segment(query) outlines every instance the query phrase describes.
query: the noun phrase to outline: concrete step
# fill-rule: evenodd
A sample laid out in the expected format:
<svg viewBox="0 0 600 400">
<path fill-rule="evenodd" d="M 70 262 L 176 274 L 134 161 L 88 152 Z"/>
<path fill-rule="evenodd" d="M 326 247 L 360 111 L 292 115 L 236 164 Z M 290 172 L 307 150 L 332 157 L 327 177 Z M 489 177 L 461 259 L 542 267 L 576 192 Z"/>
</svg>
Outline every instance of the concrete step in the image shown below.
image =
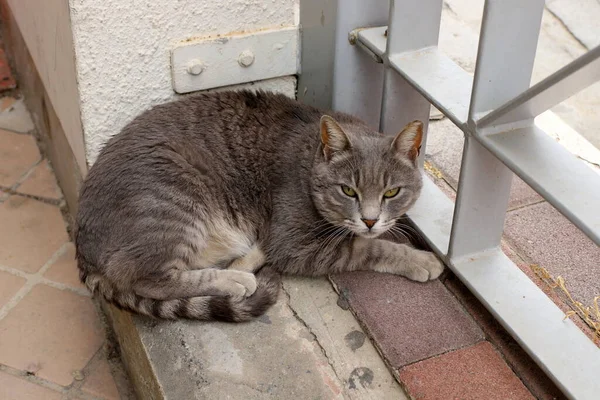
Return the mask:
<svg viewBox="0 0 600 400">
<path fill-rule="evenodd" d="M 119 340 L 123 359 L 139 397 L 143 399 L 344 399 L 408 399 L 348 308 L 338 306 L 338 296 L 327 280 L 289 277 L 284 280 L 283 289 L 278 302 L 268 313 L 253 322 L 240 324 L 187 321 L 157 321 L 131 314 L 106 304 L 104 308 Z"/>
</svg>

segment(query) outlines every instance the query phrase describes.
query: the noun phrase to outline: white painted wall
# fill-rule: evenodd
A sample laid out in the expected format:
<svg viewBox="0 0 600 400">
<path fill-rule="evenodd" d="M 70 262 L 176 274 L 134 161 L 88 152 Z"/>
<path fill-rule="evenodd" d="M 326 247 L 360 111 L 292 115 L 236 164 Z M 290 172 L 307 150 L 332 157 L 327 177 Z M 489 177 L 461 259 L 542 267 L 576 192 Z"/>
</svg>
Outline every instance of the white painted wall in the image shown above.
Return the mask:
<svg viewBox="0 0 600 400">
<path fill-rule="evenodd" d="M 87 169 L 85 158 L 84 143 L 80 113 L 74 50 L 71 29 L 68 0 L 44 0 L 43 5 L 37 0 L 7 0 L 9 5 L 44 85 L 80 168 L 84 174 Z"/>
<path fill-rule="evenodd" d="M 176 97 L 172 87 L 170 72 L 170 51 L 177 42 L 194 37 L 285 26 L 298 25 L 298 0 L 135 0 L 131 1 L 113 0 L 69 0 L 77 66 L 77 75 L 88 164 L 92 164 L 105 141 L 143 110 Z M 293 96 L 295 89 L 295 78 L 287 77 L 260 83 L 268 89 L 282 91 Z"/>
</svg>

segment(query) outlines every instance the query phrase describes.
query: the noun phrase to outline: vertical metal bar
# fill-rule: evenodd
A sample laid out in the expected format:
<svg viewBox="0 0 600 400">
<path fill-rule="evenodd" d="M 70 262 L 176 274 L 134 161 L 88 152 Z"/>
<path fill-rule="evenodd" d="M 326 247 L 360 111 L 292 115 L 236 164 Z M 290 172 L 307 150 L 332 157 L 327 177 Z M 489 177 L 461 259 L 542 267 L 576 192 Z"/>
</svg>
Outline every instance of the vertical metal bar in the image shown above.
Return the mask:
<svg viewBox="0 0 600 400">
<path fill-rule="evenodd" d="M 383 66 L 373 62 L 371 58 L 357 47 L 350 44 L 348 38 L 349 32 L 357 28 L 385 25 L 389 6 L 389 0 L 374 0 L 370 1 L 358 0 L 338 0 L 335 40 L 335 50 L 333 84 L 333 96 L 332 105 L 334 110 L 346 112 L 361 118 L 373 127 L 378 127 L 379 121 L 383 83 Z"/>
<path fill-rule="evenodd" d="M 545 0 L 486 0 L 480 36 L 474 83 L 469 116 L 472 121 L 475 114 L 490 111 L 503 104 L 529 88 L 532 74 L 533 63 L 537 46 Z"/>
<path fill-rule="evenodd" d="M 328 109 L 332 108 L 333 92 L 333 76 L 335 45 L 335 37 L 338 0 L 301 0 L 300 5 L 301 55 L 300 64 L 301 70 L 298 79 L 297 99 L 302 102 L 319 108 Z"/>
<path fill-rule="evenodd" d="M 485 5 L 469 116 L 469 126 L 473 128 L 473 119 L 476 114 L 494 109 L 525 90 L 529 87 L 544 5 L 544 0 L 487 0 Z M 474 137 L 467 135 L 465 142 L 449 251 L 450 258 L 454 260 L 468 255 L 497 247 L 500 243 L 509 196 L 512 177 L 512 172 L 478 143 Z"/>
<path fill-rule="evenodd" d="M 392 0 L 390 5 L 386 53 L 383 58 L 386 69 L 385 73 L 380 128 L 385 134 L 396 134 L 408 123 L 413 120 L 418 119 L 424 123 L 424 133 L 420 158 L 421 165 L 423 164 L 426 144 L 426 136 L 431 106 L 429 102 L 399 74 L 389 67 L 389 59 L 396 54 L 437 45 L 440 26 L 443 0 Z"/>
<path fill-rule="evenodd" d="M 489 152 L 474 138 L 466 135 L 462 160 L 460 177 L 450 242 L 449 257 L 454 260 L 460 257 L 496 247 L 500 244 L 506 210 L 508 205 L 510 190 L 513 174 L 505 165 Z"/>
</svg>

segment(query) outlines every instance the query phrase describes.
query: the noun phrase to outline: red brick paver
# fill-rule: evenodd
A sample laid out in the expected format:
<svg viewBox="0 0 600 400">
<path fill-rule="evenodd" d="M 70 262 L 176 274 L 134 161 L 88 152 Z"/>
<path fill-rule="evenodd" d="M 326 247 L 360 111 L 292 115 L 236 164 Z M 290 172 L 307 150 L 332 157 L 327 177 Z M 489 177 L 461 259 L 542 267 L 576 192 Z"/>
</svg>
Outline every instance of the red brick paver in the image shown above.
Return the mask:
<svg viewBox="0 0 600 400">
<path fill-rule="evenodd" d="M 600 247 L 593 242 L 548 203 L 544 203 L 513 211 L 508 214 L 505 227 L 505 236 L 514 249 L 531 262 L 546 268 L 555 276 L 559 275 L 565 278 L 569 290 L 575 299 L 587 305 L 592 305 L 593 298 L 600 295 Z M 600 212 L 600 204 L 597 211 Z"/>
<path fill-rule="evenodd" d="M 445 286 L 455 295 L 466 309 L 473 317 L 485 333 L 486 337 L 501 353 L 511 368 L 523 381 L 527 387 L 538 400 L 549 400 L 562 399 L 563 395 L 553 382 L 545 374 L 501 325 L 460 281 L 454 274 L 449 274 L 444 282 Z"/>
<path fill-rule="evenodd" d="M 411 396 L 416 399 L 423 400 L 450 400 L 454 399 L 467 400 L 526 400 L 535 399 L 519 379 L 506 364 L 490 343 L 484 342 L 467 348 L 458 350 L 425 360 L 402 368 L 399 372 L 399 376 Z"/>
<path fill-rule="evenodd" d="M 333 277 L 342 293 L 347 297 L 353 309 L 366 326 L 390 364 L 396 368 L 452 350 L 471 345 L 483 339 L 483 333 L 455 299 L 438 280 L 424 284 L 413 282 L 401 277 L 387 274 L 363 272 L 356 272 Z"/>
</svg>

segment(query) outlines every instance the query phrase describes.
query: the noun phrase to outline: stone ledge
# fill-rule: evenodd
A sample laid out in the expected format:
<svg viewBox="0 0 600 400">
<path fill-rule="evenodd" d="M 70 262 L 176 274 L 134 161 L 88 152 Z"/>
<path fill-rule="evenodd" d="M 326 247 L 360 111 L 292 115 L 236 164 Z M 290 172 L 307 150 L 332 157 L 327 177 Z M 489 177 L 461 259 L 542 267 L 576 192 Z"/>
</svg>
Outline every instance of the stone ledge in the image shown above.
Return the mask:
<svg viewBox="0 0 600 400">
<path fill-rule="evenodd" d="M 146 399 L 269 399 L 292 398 L 331 399 L 403 399 L 407 398 L 352 314 L 336 305 L 338 297 L 327 280 L 292 277 L 284 279 L 284 290 L 278 302 L 267 314 L 252 322 L 243 324 L 207 323 L 192 321 L 157 321 L 131 314 L 106 304 L 103 307 L 120 343 L 122 357 L 139 397 Z"/>
</svg>

